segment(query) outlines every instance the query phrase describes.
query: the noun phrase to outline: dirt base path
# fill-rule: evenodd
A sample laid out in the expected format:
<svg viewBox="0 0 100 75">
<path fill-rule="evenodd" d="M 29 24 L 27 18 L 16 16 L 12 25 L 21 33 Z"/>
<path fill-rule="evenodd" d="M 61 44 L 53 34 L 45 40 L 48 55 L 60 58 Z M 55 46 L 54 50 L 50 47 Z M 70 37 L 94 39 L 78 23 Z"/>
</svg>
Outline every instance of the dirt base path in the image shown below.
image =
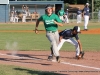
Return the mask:
<svg viewBox="0 0 100 75">
<path fill-rule="evenodd" d="M 58 73 L 62 75 L 100 75 L 100 52 L 85 52 L 85 54 L 84 59 L 80 59 L 80 60 L 75 59 L 75 52 L 70 52 L 62 51 L 60 52 L 61 56 L 61 61 L 62 59 L 61 63 L 54 62 L 50 61 L 47 60 L 47 58 L 50 53 L 50 51 L 17 51 L 16 53 L 9 51 L 0 51 L 0 64 L 13 65 L 20 66 L 28 68 L 30 68 L 43 71 L 47 72 L 51 72 Z"/>
</svg>

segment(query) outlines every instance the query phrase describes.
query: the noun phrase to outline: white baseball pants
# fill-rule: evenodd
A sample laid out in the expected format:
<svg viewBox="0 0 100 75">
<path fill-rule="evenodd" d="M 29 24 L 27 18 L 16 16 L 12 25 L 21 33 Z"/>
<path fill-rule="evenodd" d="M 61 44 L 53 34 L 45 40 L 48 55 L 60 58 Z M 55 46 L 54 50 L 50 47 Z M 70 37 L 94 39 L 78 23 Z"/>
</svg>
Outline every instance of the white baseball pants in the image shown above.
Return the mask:
<svg viewBox="0 0 100 75">
<path fill-rule="evenodd" d="M 46 36 L 50 42 L 51 44 L 51 46 L 53 50 L 53 52 L 55 56 L 59 56 L 59 52 L 57 47 L 59 42 L 59 36 L 58 31 L 57 31 L 53 33 L 51 32 L 46 32 Z"/>
<path fill-rule="evenodd" d="M 84 15 L 84 29 L 87 29 L 87 27 L 89 20 L 89 16 L 88 15 Z"/>
<path fill-rule="evenodd" d="M 24 14 L 23 13 L 22 22 L 26 22 L 26 14 Z"/>
<path fill-rule="evenodd" d="M 59 16 L 59 18 L 63 21 L 64 21 L 64 17 L 63 16 Z"/>
<path fill-rule="evenodd" d="M 77 15 L 77 23 L 81 23 L 81 14 L 79 15 Z"/>
<path fill-rule="evenodd" d="M 64 43 L 65 42 L 71 43 L 71 44 L 75 46 L 76 52 L 76 56 L 79 56 L 80 52 L 79 46 L 77 42 L 78 41 L 76 41 L 72 38 L 68 38 L 70 39 L 61 39 L 61 41 L 58 45 L 58 51 L 59 51 Z"/>
<path fill-rule="evenodd" d="M 65 17 L 65 21 L 63 22 L 68 23 L 69 23 L 69 20 L 67 15 L 63 16 Z"/>
<path fill-rule="evenodd" d="M 14 17 L 10 17 L 10 22 L 14 22 Z"/>
</svg>

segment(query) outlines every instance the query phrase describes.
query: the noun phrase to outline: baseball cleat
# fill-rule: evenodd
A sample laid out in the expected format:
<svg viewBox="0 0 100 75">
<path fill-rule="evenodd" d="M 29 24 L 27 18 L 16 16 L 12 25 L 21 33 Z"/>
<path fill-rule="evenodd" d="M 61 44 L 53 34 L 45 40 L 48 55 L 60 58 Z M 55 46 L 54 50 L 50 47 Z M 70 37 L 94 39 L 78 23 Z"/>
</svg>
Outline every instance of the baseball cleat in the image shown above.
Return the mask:
<svg viewBox="0 0 100 75">
<path fill-rule="evenodd" d="M 81 59 L 81 56 L 79 55 L 80 56 L 76 56 L 76 59 Z"/>
<path fill-rule="evenodd" d="M 53 56 L 48 56 L 48 60 L 52 60 L 53 58 Z"/>
<path fill-rule="evenodd" d="M 57 55 L 56 60 L 59 64 L 60 62 L 60 57 L 58 56 Z"/>
</svg>

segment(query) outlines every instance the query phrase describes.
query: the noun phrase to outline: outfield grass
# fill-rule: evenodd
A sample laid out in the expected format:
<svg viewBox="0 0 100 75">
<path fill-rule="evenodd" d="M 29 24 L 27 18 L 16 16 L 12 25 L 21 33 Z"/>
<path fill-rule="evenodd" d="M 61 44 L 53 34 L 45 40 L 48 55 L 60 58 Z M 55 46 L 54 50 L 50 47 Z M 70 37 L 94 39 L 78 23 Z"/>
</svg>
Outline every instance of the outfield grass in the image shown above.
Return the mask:
<svg viewBox="0 0 100 75">
<path fill-rule="evenodd" d="M 40 71 L 27 68 L 15 66 L 9 65 L 10 66 L 6 65 L 0 65 L 0 75 L 62 75 L 60 74 L 54 73 L 52 72 L 48 72 L 50 71 L 46 72 Z"/>
<path fill-rule="evenodd" d="M 50 46 L 50 42 L 47 39 L 45 35 L 45 33 L 42 33 L 38 34 L 38 35 L 33 32 L 0 32 L 0 49 L 3 50 L 49 50 Z M 88 51 L 99 51 L 100 47 L 99 44 L 100 46 L 100 41 L 99 43 L 100 37 L 99 39 L 100 35 L 98 34 L 79 34 L 81 42 L 82 42 L 83 50 Z M 35 26 L 34 24 L 0 24 L 0 31 L 5 30 L 9 30 L 7 31 L 12 30 L 33 30 Z M 74 51 L 74 46 L 68 43 L 65 43 L 61 49 L 61 50 Z M 100 28 L 100 27 L 99 23 L 95 24 L 96 23 L 91 23 L 89 26 L 90 29 L 93 29 Z M 72 27 L 77 24 L 75 24 L 71 23 L 73 24 L 64 25 L 63 27 L 59 27 L 59 30 L 62 30 L 66 28 L 72 28 Z M 39 28 L 40 30 L 44 30 L 44 26 L 42 25 L 40 25 Z M 79 25 L 81 28 L 82 30 L 83 26 L 81 25 Z"/>
<path fill-rule="evenodd" d="M 42 33 L 38 34 L 38 35 L 33 32 L 1 32 L 1 31 L 6 30 L 30 30 L 34 30 L 35 26 L 34 24 L 0 24 L 0 46 L 0 50 L 49 50 L 50 46 L 50 44 L 45 35 L 45 33 Z M 15 66 L 0 65 L 0 75 L 61 75 L 59 74 L 53 73 L 43 72 L 36 70 L 26 68 Z M 82 43 L 83 49 L 85 51 L 100 51 L 100 40 L 99 42 L 100 38 L 100 35 L 98 34 L 79 34 L 80 39 Z M 65 43 L 61 49 L 62 50 L 71 51 L 75 51 L 74 46 L 68 43 Z M 100 27 L 99 23 L 92 23 L 88 25 L 89 29 L 93 29 L 100 28 Z M 59 30 L 62 30 L 66 28 L 74 28 L 72 27 L 78 24 L 74 23 L 76 24 L 72 23 L 70 23 L 72 24 L 64 25 L 63 27 L 59 27 Z M 39 30 L 44 30 L 44 29 L 43 25 L 40 25 L 39 28 Z M 81 25 L 78 25 L 82 28 L 81 29 L 85 28 Z"/>
</svg>

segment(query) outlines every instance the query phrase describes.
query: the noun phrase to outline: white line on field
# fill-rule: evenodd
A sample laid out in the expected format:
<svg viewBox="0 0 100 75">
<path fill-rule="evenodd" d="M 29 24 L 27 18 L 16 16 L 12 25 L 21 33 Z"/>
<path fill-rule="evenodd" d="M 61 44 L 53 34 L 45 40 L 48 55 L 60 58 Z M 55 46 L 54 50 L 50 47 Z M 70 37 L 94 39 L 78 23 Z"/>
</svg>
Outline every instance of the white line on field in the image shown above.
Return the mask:
<svg viewBox="0 0 100 75">
<path fill-rule="evenodd" d="M 93 69 L 98 70 L 100 71 L 100 68 L 89 66 L 82 65 L 78 64 L 74 64 L 66 62 L 60 62 L 60 63 L 73 66 L 77 66 L 80 67 Z M 0 53 L 0 55 L 6 56 L 10 56 L 22 59 L 30 59 L 39 60 L 43 60 L 41 59 L 34 58 L 26 57 L 22 57 L 14 55 L 9 55 Z"/>
<path fill-rule="evenodd" d="M 60 62 L 63 64 L 67 64 L 68 65 L 81 67 L 93 69 L 98 70 L 100 70 L 100 68 L 88 66 L 76 64 L 74 64 L 66 62 Z"/>
</svg>

